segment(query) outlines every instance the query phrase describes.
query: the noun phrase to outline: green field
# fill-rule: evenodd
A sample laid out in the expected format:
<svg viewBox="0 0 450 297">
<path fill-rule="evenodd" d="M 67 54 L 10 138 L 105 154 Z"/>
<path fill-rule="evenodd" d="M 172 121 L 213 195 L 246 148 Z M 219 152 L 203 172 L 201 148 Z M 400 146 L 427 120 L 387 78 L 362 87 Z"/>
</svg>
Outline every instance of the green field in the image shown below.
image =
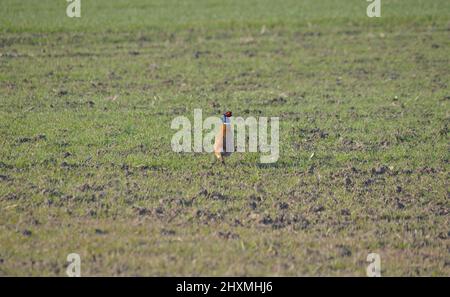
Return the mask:
<svg viewBox="0 0 450 297">
<path fill-rule="evenodd" d="M 65 276 L 68 253 L 80 253 L 82 275 L 203 276 L 329 276 L 366 276 L 367 254 L 380 253 L 382 276 L 450 276 L 449 109 L 450 97 L 450 0 L 382 0 L 382 18 L 366 17 L 366 0 L 284 0 L 240 0 L 132 1 L 82 0 L 81 18 L 67 18 L 65 1 L 2 0 L 0 12 L 0 276 Z M 241 117 L 280 116 L 280 159 L 274 164 L 260 165 L 258 153 L 234 153 L 223 166 L 206 153 L 173 153 L 171 121 L 178 116 L 193 117 L 193 110 L 201 107 L 204 116 L 221 115 L 226 109 Z"/>
</svg>

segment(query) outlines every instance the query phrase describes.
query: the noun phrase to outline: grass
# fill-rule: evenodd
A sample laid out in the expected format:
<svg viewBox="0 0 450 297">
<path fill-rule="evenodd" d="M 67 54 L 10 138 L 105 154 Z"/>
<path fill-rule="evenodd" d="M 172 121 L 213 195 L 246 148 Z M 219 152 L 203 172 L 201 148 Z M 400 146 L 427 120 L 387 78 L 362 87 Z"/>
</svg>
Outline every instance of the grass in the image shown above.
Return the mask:
<svg viewBox="0 0 450 297">
<path fill-rule="evenodd" d="M 0 275 L 65 275 L 67 254 L 80 253 L 82 275 L 365 275 L 368 253 L 380 253 L 383 276 L 450 275 L 448 164 L 450 5 L 449 1 L 382 1 L 382 18 L 367 18 L 365 1 L 181 1 L 82 1 L 82 17 L 74 20 L 65 16 L 65 1 L 5 1 L 1 3 L 0 23 Z M 172 118 L 182 115 L 192 118 L 194 108 L 202 108 L 204 117 L 232 110 L 235 116 L 280 116 L 280 158 L 276 164 L 262 167 L 257 153 L 232 154 L 225 167 L 212 163 L 211 155 L 173 153 L 170 146 Z"/>
</svg>

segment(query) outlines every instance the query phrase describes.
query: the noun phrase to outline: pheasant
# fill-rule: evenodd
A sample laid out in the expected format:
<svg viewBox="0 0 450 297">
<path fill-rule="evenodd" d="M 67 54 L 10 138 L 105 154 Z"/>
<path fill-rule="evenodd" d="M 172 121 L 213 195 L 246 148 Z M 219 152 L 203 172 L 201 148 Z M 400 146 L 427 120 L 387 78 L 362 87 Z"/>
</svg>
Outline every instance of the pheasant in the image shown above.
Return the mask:
<svg viewBox="0 0 450 297">
<path fill-rule="evenodd" d="M 219 160 L 225 165 L 224 158 L 230 155 L 233 150 L 233 134 L 232 127 L 230 122 L 230 118 L 232 115 L 232 111 L 228 111 L 223 114 L 222 120 L 222 124 L 218 133 L 215 139 L 214 149 L 214 153 L 218 160 Z"/>
</svg>

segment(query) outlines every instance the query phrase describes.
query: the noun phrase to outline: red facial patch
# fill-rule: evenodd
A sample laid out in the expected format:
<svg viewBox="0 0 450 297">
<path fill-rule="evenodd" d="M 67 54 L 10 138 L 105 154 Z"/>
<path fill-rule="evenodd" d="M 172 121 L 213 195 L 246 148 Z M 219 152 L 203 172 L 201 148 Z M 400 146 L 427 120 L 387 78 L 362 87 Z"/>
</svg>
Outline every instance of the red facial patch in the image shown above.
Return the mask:
<svg viewBox="0 0 450 297">
<path fill-rule="evenodd" d="M 231 111 L 227 111 L 225 114 L 226 117 L 231 117 L 232 116 L 232 112 Z"/>
</svg>

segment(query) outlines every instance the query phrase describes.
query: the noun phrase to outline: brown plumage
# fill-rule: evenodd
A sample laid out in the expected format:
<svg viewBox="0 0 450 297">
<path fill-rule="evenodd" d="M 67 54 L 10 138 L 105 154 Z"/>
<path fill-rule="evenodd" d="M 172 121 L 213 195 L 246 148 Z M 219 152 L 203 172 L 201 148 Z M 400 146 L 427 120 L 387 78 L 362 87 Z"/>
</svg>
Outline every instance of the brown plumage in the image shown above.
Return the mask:
<svg viewBox="0 0 450 297">
<path fill-rule="evenodd" d="M 218 160 L 220 160 L 224 165 L 224 158 L 230 155 L 232 150 L 233 143 L 232 138 L 233 140 L 233 133 L 229 118 L 233 115 L 229 110 L 228 112 L 224 113 L 222 119 L 222 124 L 218 133 L 215 139 L 214 149 L 214 153 Z"/>
</svg>

